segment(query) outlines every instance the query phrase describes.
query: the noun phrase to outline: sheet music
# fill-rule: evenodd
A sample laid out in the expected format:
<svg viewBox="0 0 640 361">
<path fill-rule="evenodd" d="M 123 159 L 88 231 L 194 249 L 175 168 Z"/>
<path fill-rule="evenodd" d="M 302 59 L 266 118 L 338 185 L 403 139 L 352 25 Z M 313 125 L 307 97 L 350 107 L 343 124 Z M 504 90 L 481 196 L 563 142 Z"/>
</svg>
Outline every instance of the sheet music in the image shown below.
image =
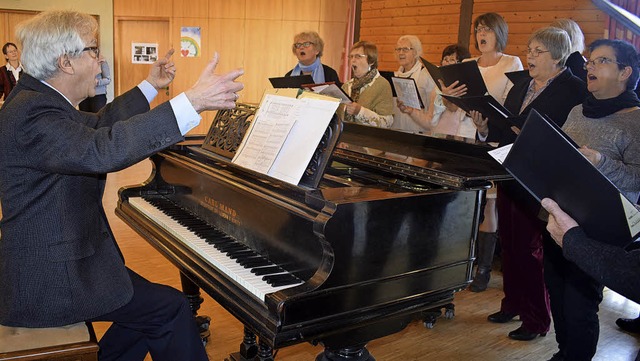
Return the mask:
<svg viewBox="0 0 640 361">
<path fill-rule="evenodd" d="M 412 108 L 421 109 L 422 107 L 422 103 L 420 99 L 416 83 L 414 79 L 410 78 L 392 77 L 393 87 L 395 88 L 398 100 L 402 101 L 404 105 Z"/>
<path fill-rule="evenodd" d="M 289 133 L 296 121 L 297 113 L 300 111 L 296 107 L 298 100 L 294 98 L 270 95 L 266 95 L 258 111 L 251 126 L 240 145 L 232 162 L 244 167 L 263 173 L 267 173 L 273 164 Z"/>
<path fill-rule="evenodd" d="M 640 233 L 640 212 L 621 192 L 620 196 L 626 217 L 628 226 L 629 226 L 630 234 L 633 235 Z"/>
<path fill-rule="evenodd" d="M 269 94 L 265 95 L 259 109 L 232 162 L 241 166 L 263 173 L 292 184 L 298 184 L 330 121 L 340 102 L 304 97 L 304 92 L 300 99 Z"/>
<path fill-rule="evenodd" d="M 509 144 L 502 147 L 497 148 L 490 151 L 488 151 L 488 154 L 494 158 L 498 163 L 502 164 L 506 158 L 513 145 L 514 144 Z"/>
</svg>

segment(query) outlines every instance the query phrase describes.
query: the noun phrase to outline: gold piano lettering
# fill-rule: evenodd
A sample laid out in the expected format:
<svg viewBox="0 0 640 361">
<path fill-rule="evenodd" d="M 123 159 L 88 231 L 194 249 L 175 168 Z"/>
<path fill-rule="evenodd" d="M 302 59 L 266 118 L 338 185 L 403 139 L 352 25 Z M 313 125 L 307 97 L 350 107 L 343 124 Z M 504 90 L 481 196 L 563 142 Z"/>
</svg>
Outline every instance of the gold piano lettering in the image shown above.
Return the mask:
<svg viewBox="0 0 640 361">
<path fill-rule="evenodd" d="M 225 204 L 220 202 L 209 196 L 205 196 L 204 201 L 205 207 L 209 209 L 213 212 L 218 215 L 222 218 L 237 225 L 240 225 L 240 221 L 237 211 L 233 208 Z"/>
</svg>

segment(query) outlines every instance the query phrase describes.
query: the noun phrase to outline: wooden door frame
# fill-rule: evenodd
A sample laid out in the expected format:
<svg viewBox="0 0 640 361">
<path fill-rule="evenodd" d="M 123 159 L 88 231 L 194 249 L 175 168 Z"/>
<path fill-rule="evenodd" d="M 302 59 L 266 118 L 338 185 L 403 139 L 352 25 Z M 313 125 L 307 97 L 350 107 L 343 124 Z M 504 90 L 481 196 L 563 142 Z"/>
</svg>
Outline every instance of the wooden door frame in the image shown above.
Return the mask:
<svg viewBox="0 0 640 361">
<path fill-rule="evenodd" d="M 114 16 L 114 42 L 113 47 L 114 51 L 113 58 L 114 63 L 113 67 L 114 75 L 113 73 L 114 87 L 114 97 L 121 95 L 122 94 L 117 92 L 120 87 L 120 74 L 118 74 L 121 59 L 116 55 L 121 41 L 119 31 L 119 26 L 121 21 L 166 21 L 169 26 L 169 33 L 168 44 L 171 44 L 171 37 L 172 21 L 170 17 L 155 17 L 125 16 Z M 158 56 L 162 56 L 159 53 Z M 125 92 L 130 89 L 126 89 Z"/>
</svg>

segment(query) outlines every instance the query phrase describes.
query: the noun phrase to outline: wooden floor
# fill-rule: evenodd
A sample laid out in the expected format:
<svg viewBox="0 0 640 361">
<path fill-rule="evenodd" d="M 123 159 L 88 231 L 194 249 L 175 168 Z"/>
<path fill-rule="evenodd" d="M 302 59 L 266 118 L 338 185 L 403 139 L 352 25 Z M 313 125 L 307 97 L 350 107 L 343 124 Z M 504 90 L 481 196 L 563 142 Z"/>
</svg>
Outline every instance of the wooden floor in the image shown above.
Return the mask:
<svg viewBox="0 0 640 361">
<path fill-rule="evenodd" d="M 498 310 L 502 296 L 500 272 L 493 272 L 493 277 L 488 290 L 482 293 L 460 292 L 455 297 L 455 319 L 439 319 L 433 329 L 427 329 L 417 320 L 399 333 L 372 341 L 367 347 L 378 361 L 435 360 L 439 361 L 456 360 L 492 361 L 499 360 L 547 360 L 557 351 L 553 331 L 545 337 L 528 342 L 512 341 L 507 336 L 508 332 L 519 327 L 520 323 L 516 321 L 502 325 L 486 322 L 487 315 Z M 118 190 L 121 186 L 141 183 L 149 176 L 151 167 L 147 160 L 126 170 L 109 175 L 104 202 L 113 230 L 125 256 L 128 266 L 151 281 L 167 284 L 179 288 L 179 276 L 175 268 L 119 219 L 114 214 Z M 601 329 L 599 345 L 595 360 L 620 361 L 634 360 L 640 346 L 640 339 L 618 330 L 614 323 L 617 317 L 636 317 L 640 310 L 640 306 L 607 289 L 600 310 Z M 243 333 L 242 325 L 206 295 L 201 313 L 212 317 L 212 337 L 206 348 L 211 361 L 223 361 L 231 352 L 237 352 Z M 304 343 L 279 350 L 275 360 L 290 361 L 313 360 L 322 348 Z M 95 327 L 98 337 L 102 336 L 109 324 L 99 322 Z"/>
</svg>

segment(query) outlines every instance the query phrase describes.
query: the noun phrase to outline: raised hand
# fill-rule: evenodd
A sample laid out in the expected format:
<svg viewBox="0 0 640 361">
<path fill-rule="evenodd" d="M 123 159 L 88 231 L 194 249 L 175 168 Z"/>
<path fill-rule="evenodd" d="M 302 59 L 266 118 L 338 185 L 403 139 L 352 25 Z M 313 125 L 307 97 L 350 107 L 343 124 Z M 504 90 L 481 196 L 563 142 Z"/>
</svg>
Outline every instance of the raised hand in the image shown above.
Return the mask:
<svg viewBox="0 0 640 361">
<path fill-rule="evenodd" d="M 185 91 L 185 94 L 193 106 L 195 110 L 199 113 L 206 110 L 229 109 L 235 107 L 235 102 L 240 96 L 236 93 L 244 88 L 244 84 L 234 81 L 239 77 L 244 74 L 244 70 L 240 69 L 233 70 L 223 75 L 218 75 L 214 73 L 218 63 L 219 59 L 217 51 L 211 60 L 207 65 L 197 81 L 189 90 Z"/>
<path fill-rule="evenodd" d="M 164 57 L 157 60 L 151 67 L 149 75 L 146 80 L 157 90 L 164 88 L 170 84 L 174 79 L 176 70 L 175 65 L 170 59 L 174 52 L 174 49 L 170 49 Z"/>
</svg>

